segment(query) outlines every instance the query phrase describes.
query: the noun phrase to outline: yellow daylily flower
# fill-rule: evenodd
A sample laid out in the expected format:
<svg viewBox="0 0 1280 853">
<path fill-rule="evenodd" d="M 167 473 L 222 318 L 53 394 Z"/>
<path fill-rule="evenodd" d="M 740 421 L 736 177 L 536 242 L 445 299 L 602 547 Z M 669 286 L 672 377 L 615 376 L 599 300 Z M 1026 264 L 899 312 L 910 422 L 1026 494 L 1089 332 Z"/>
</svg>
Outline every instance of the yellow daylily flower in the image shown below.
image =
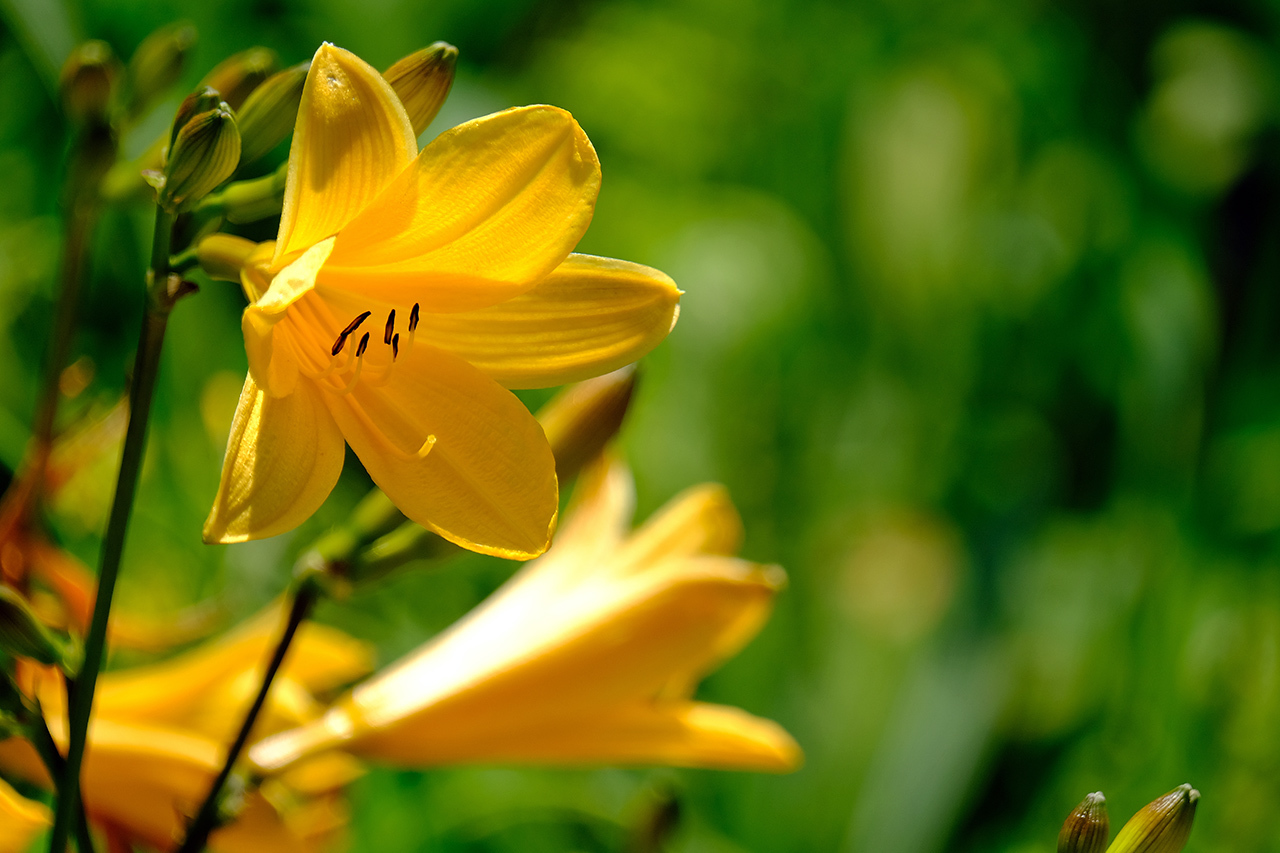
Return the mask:
<svg viewBox="0 0 1280 853">
<path fill-rule="evenodd" d="M 89 818 L 128 839 L 163 850 L 175 847 L 185 829 L 186 816 L 195 811 L 222 765 L 226 747 L 254 696 L 284 613 L 277 604 L 226 635 L 162 663 L 107 673 L 99 681 L 84 763 L 82 790 Z M 272 783 L 272 788 L 253 793 L 237 820 L 211 837 L 212 849 L 313 851 L 342 824 L 341 788 L 362 773 L 358 762 L 342 753 L 301 764 Z M 255 730 L 255 737 L 314 721 L 323 710 L 313 694 L 331 691 L 370 671 L 372 660 L 368 646 L 333 629 L 310 622 L 299 630 Z M 20 682 L 25 693 L 38 699 L 56 742 L 65 746 L 65 696 L 54 671 L 22 662 Z M 33 748 L 24 740 L 0 741 L 0 768 L 48 788 L 53 785 Z"/>
<path fill-rule="evenodd" d="M 653 269 L 618 260 L 570 254 L 589 225 L 600 183 L 599 162 L 584 132 L 567 112 L 546 105 L 516 108 L 472 121 L 446 132 L 419 153 L 410 119 L 386 79 L 356 56 L 326 43 L 312 60 L 296 122 L 278 238 L 247 258 L 240 277 L 250 303 L 241 320 L 250 369 L 233 423 L 217 498 L 203 531 L 207 542 L 235 542 L 287 532 L 315 512 L 339 478 L 347 442 L 377 484 L 410 519 L 469 549 L 516 559 L 530 559 L 548 547 L 558 501 L 553 456 L 536 421 L 508 389 L 553 386 L 607 372 L 640 358 L 666 335 L 676 319 L 679 291 L 668 277 Z"/>
<path fill-rule="evenodd" d="M 22 853 L 27 850 L 36 836 L 43 830 L 52 825 L 52 813 L 48 807 L 41 803 L 24 798 L 1 778 L 0 780 L 0 853 Z"/>
<path fill-rule="evenodd" d="M 250 761 L 268 775 L 335 748 L 406 767 L 468 762 L 664 764 L 783 772 L 796 768 L 802 755 L 794 740 L 776 724 L 735 708 L 694 701 L 691 697 L 699 678 L 736 652 L 760 629 L 785 578 L 782 570 L 734 558 L 741 536 L 740 522 L 722 487 L 696 487 L 678 498 L 634 534 L 626 535 L 633 501 L 630 474 L 620 463 L 601 463 L 583 477 L 576 506 L 552 548 L 451 629 L 343 697 L 320 719 L 262 740 L 250 751 Z"/>
</svg>

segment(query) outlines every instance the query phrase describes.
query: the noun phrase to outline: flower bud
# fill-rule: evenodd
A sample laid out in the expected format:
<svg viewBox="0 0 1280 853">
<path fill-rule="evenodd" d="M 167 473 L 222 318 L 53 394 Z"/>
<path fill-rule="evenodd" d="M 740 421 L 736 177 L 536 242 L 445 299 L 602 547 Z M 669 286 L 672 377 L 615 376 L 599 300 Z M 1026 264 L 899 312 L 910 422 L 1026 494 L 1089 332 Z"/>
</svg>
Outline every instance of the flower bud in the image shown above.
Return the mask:
<svg viewBox="0 0 1280 853">
<path fill-rule="evenodd" d="M 76 123 L 106 123 L 114 89 L 119 79 L 120 67 L 109 45 L 102 41 L 94 40 L 79 45 L 72 53 L 62 68 L 59 84 L 61 99 L 65 113 Z"/>
<path fill-rule="evenodd" d="M 237 120 L 242 142 L 242 162 L 249 163 L 268 153 L 292 131 L 296 122 L 297 113 L 310 63 L 306 62 L 278 72 L 264 82 L 252 92 L 238 111 Z"/>
<path fill-rule="evenodd" d="M 434 118 L 447 97 L 453 83 L 458 53 L 457 48 L 445 42 L 440 41 L 407 56 L 398 61 L 383 74 L 403 104 L 411 121 L 415 134 L 421 134 Z"/>
<path fill-rule="evenodd" d="M 1109 821 L 1105 805 L 1105 798 L 1100 791 L 1088 795 L 1071 813 L 1063 824 L 1058 840 L 1058 853 L 1102 853 L 1106 848 L 1109 831 Z"/>
<path fill-rule="evenodd" d="M 633 364 L 605 375 L 568 386 L 540 409 L 536 416 L 543 428 L 556 460 L 557 478 L 563 483 L 575 476 L 585 464 L 599 454 L 618 431 L 629 406 L 636 382 L 636 372 Z"/>
<path fill-rule="evenodd" d="M 235 120 L 229 107 L 225 103 L 217 108 L 195 115 L 179 130 L 168 156 L 159 197 L 160 203 L 166 210 L 177 211 L 197 201 L 231 176 L 239 162 L 240 140 Z"/>
<path fill-rule="evenodd" d="M 188 95 L 180 105 L 176 112 L 171 127 L 169 139 L 169 150 L 171 150 L 179 132 L 191 119 L 200 114 L 216 109 L 223 103 L 220 94 L 214 89 L 210 87 L 203 87 Z"/>
<path fill-rule="evenodd" d="M 161 94 L 179 80 L 197 40 L 196 30 L 190 23 L 180 22 L 157 29 L 145 39 L 130 59 L 128 73 L 131 94 L 130 113 L 135 116 L 142 112 Z"/>
<path fill-rule="evenodd" d="M 1188 784 L 1184 784 L 1149 804 L 1132 817 L 1121 830 L 1107 853 L 1181 853 L 1189 837 L 1200 793 Z"/>
<path fill-rule="evenodd" d="M 238 111 L 252 93 L 279 68 L 279 57 L 271 49 L 259 46 L 251 48 L 233 55 L 217 65 L 201 81 L 200 85 L 214 88 L 232 108 Z"/>
<path fill-rule="evenodd" d="M 78 666 L 78 656 L 68 642 L 64 641 L 43 625 L 22 596 L 14 589 L 6 585 L 0 585 L 0 649 L 15 657 L 25 657 L 47 665 L 57 664 L 72 673 Z"/>
<path fill-rule="evenodd" d="M 202 270 L 212 279 L 224 281 L 239 282 L 243 270 L 253 252 L 257 249 L 259 244 L 244 238 L 224 233 L 216 233 L 203 238 L 198 244 L 196 250 L 196 258 Z"/>
</svg>

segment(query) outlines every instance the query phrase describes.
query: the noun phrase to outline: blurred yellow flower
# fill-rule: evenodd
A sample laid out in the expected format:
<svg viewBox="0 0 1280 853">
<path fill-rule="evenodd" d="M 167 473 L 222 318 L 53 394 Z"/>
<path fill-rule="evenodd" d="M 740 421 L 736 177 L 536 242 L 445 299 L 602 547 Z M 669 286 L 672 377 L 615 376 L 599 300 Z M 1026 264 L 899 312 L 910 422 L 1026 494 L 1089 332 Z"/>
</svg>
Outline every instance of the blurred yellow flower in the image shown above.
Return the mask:
<svg viewBox="0 0 1280 853">
<path fill-rule="evenodd" d="M 222 765 L 226 746 L 253 697 L 283 615 L 278 605 L 218 639 L 162 663 L 105 674 L 99 682 L 83 772 L 83 795 L 90 820 L 127 840 L 165 850 L 175 847 L 185 828 L 185 815 L 193 813 Z M 229 851 L 313 851 L 346 821 L 341 788 L 362 772 L 356 760 L 336 754 L 305 763 L 249 797 L 237 820 L 212 836 L 211 848 Z M 336 689 L 371 669 L 371 653 L 366 645 L 330 628 L 310 623 L 301 628 L 254 732 L 257 737 L 314 720 L 323 710 L 313 695 Z M 23 665 L 23 689 L 38 698 L 58 745 L 65 745 L 65 703 L 60 681 L 51 670 Z M 52 784 L 30 743 L 16 739 L 0 742 L 0 768 L 40 785 Z"/>
<path fill-rule="evenodd" d="M 0 853 L 22 853 L 27 850 L 37 834 L 52 825 L 52 813 L 47 807 L 40 803 L 26 799 L 0 778 Z"/>
<path fill-rule="evenodd" d="M 797 744 L 779 725 L 734 708 L 691 700 L 699 678 L 736 652 L 760 629 L 785 578 L 781 569 L 734 559 L 741 533 L 739 518 L 721 487 L 702 486 L 684 493 L 634 534 L 626 535 L 632 507 L 631 475 L 620 463 L 601 463 L 584 476 L 575 509 L 549 551 L 451 629 L 351 692 L 319 719 L 260 741 L 250 752 L 251 763 L 271 774 L 334 748 L 408 767 L 467 762 L 665 764 L 784 772 L 795 768 L 802 758 Z"/>
<path fill-rule="evenodd" d="M 588 139 L 569 113 L 546 105 L 512 109 L 460 125 L 419 151 L 409 117 L 387 81 L 358 57 L 326 43 L 311 62 L 295 128 L 278 239 L 249 258 L 240 278 L 251 302 L 241 321 L 250 368 L 235 416 L 218 494 L 204 530 L 207 542 L 235 542 L 289 531 L 316 510 L 330 492 L 342 469 L 345 438 L 377 484 L 408 517 L 465 548 L 525 560 L 547 549 L 558 507 L 554 462 L 540 427 L 508 388 L 547 387 L 606 372 L 638 359 L 665 336 L 676 319 L 679 290 L 657 270 L 617 260 L 570 254 L 589 225 L 600 183 L 599 163 Z"/>
</svg>

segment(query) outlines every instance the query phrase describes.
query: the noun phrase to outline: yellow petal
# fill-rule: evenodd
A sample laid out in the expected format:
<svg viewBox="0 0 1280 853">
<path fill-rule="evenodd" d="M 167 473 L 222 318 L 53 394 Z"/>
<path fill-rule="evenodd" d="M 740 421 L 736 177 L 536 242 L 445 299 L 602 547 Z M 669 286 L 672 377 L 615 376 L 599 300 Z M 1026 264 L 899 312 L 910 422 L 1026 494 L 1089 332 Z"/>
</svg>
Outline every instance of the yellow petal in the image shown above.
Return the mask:
<svg viewBox="0 0 1280 853">
<path fill-rule="evenodd" d="M 420 342 L 396 360 L 385 386 L 361 380 L 349 395 L 323 394 L 344 436 L 373 480 L 408 518 L 469 549 L 512 559 L 528 559 L 543 552 L 549 543 L 557 509 L 557 490 L 553 458 L 539 424 L 514 396 L 459 358 Z"/>
<path fill-rule="evenodd" d="M 204 528 L 204 542 L 231 543 L 286 533 L 307 519 L 324 501 L 338 480 L 345 457 L 341 432 L 319 398 L 320 393 L 310 382 L 299 382 L 293 394 L 278 399 L 259 389 L 252 376 L 247 376 L 234 419 L 217 496 Z"/>
<path fill-rule="evenodd" d="M 305 84 L 291 147 L 286 186 L 275 258 L 277 263 L 337 233 L 407 166 L 418 151 L 411 123 L 395 93 L 378 72 L 351 53 L 326 43 L 315 53 Z"/>
<path fill-rule="evenodd" d="M 688 675 L 744 639 L 744 628 L 758 627 L 778 585 L 772 572 L 737 559 L 699 557 L 673 561 L 618 582 L 585 583 L 559 590 L 560 595 L 529 595 L 526 590 L 536 586 L 536 571 L 527 571 L 462 621 L 423 648 L 357 688 L 316 723 L 264 740 L 251 751 L 251 760 L 265 768 L 278 768 L 312 753 L 339 745 L 355 754 L 409 766 L 494 757 L 486 744 L 534 741 L 544 733 L 558 731 L 563 721 L 606 717 L 619 709 L 635 707 L 668 690 L 673 678 L 688 682 Z"/>
<path fill-rule="evenodd" d="M 689 488 L 674 498 L 638 529 L 612 562 L 610 570 L 620 574 L 641 570 L 664 558 L 699 554 L 730 555 L 738 552 L 743 534 L 741 519 L 723 486 L 716 484 L 702 484 Z"/>
<path fill-rule="evenodd" d="M 167 850 L 186 824 L 181 813 L 194 809 L 203 798 L 222 761 L 222 747 L 212 740 L 158 727 L 133 725 L 95 718 L 90 727 L 82 777 L 82 790 L 86 809 L 93 818 L 113 823 L 154 846 Z M 54 728 L 54 737 L 63 743 L 66 724 L 59 720 L 60 725 Z"/>
<path fill-rule="evenodd" d="M 0 853 L 22 853 L 27 850 L 38 833 L 52 825 L 52 814 L 48 807 L 41 803 L 24 798 L 0 778 Z"/>
<path fill-rule="evenodd" d="M 403 172 L 374 203 L 343 229 L 320 279 L 320 286 L 348 290 L 395 306 L 419 302 L 427 312 L 468 310 L 492 305 L 532 288 L 566 259 L 589 225 L 600 183 L 599 163 L 587 137 L 567 112 L 546 105 L 513 109 L 469 122 L 441 135 L 420 153 L 414 167 Z"/>
<path fill-rule="evenodd" d="M 187 729 L 224 742 L 234 730 L 253 697 L 271 651 L 283 627 L 286 613 L 284 603 L 278 601 L 225 635 L 160 663 L 109 672 L 101 677 L 95 697 L 95 717 Z M 309 621 L 300 628 L 277 679 L 312 692 L 328 691 L 348 683 L 372 670 L 373 660 L 371 646 L 328 626 Z"/>
<path fill-rule="evenodd" d="M 482 754 L 459 755 L 457 760 L 572 765 L 661 765 L 772 772 L 791 772 L 801 764 L 802 752 L 792 737 L 777 723 L 732 707 L 704 703 L 678 702 L 644 705 L 600 717 L 564 720 L 561 725 L 532 733 L 517 733 L 470 745 Z"/>
<path fill-rule="evenodd" d="M 313 290 L 317 273 L 331 252 L 334 241 L 330 238 L 319 243 L 309 249 L 272 279 L 269 288 L 245 309 L 242 316 L 242 331 L 251 375 L 259 387 L 275 398 L 292 394 L 297 384 L 299 369 L 296 354 L 287 336 L 278 334 L 279 324 L 287 319 L 289 308 Z"/>
<path fill-rule="evenodd" d="M 585 255 L 572 255 L 531 291 L 488 308 L 460 313 L 423 315 L 423 333 L 435 344 L 458 354 L 508 388 L 549 387 L 600 375 L 640 359 L 665 338 L 676 321 L 680 292 L 670 278 L 658 270 L 624 261 Z"/>
</svg>

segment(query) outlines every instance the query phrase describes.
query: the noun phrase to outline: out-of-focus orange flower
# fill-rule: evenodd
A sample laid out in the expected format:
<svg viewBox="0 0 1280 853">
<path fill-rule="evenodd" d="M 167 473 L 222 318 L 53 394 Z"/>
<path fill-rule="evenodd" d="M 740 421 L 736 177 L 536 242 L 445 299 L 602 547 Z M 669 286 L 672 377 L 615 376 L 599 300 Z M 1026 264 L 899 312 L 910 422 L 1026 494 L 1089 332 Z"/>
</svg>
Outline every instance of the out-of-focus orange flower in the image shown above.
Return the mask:
<svg viewBox="0 0 1280 853">
<path fill-rule="evenodd" d="M 0 778 L 0 853 L 23 853 L 30 845 L 38 833 L 52 824 L 52 813 L 46 806 L 23 797 Z"/>
<path fill-rule="evenodd" d="M 163 663 L 105 674 L 99 682 L 85 757 L 82 792 L 89 818 L 124 838 L 165 850 L 174 848 L 186 826 L 184 816 L 194 812 L 223 763 L 225 749 L 255 693 L 283 615 L 279 605 L 224 636 Z M 213 835 L 211 848 L 232 851 L 313 850 L 346 822 L 340 789 L 362 772 L 356 760 L 337 753 L 303 764 L 250 796 L 236 821 Z M 333 690 L 367 672 L 373 664 L 368 646 L 326 626 L 307 624 L 299 632 L 256 729 L 257 736 L 312 721 L 322 712 L 314 694 Z M 24 692 L 38 700 L 59 746 L 65 743 L 65 696 L 53 670 L 25 664 L 19 672 Z M 0 743 L 0 768 L 38 784 L 52 785 L 31 744 L 12 738 Z"/>
<path fill-rule="evenodd" d="M 761 628 L 786 577 L 780 569 L 734 558 L 741 535 L 740 520 L 722 488 L 708 485 L 691 489 L 630 536 L 627 531 L 632 505 L 631 475 L 620 463 L 600 464 L 583 478 L 578 505 L 550 550 L 450 630 L 354 690 L 317 720 L 263 740 L 250 751 L 251 761 L 266 774 L 337 748 L 406 767 L 468 762 L 665 764 L 783 772 L 796 768 L 802 756 L 794 740 L 776 724 L 736 708 L 693 701 L 692 692 L 703 675 L 734 654 Z"/>
</svg>

